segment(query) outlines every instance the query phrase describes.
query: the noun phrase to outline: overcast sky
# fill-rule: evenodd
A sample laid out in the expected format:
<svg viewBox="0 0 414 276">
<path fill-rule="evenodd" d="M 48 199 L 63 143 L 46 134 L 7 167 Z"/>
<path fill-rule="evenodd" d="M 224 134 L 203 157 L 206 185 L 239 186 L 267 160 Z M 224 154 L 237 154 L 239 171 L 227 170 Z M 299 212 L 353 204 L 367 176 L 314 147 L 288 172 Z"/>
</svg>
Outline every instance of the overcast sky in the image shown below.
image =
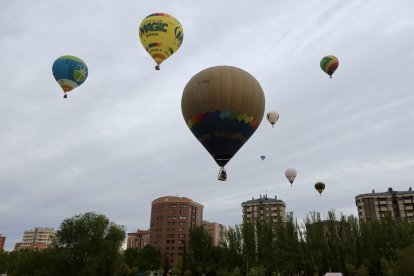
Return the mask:
<svg viewBox="0 0 414 276">
<path fill-rule="evenodd" d="M 128 232 L 149 228 L 151 201 L 165 195 L 184 196 L 204 205 L 204 219 L 232 226 L 242 222 L 241 202 L 265 194 L 282 199 L 299 220 L 314 210 L 325 215 L 333 209 L 339 214 L 356 215 L 355 196 L 362 193 L 386 191 L 388 187 L 403 191 L 414 185 L 414 2 L 410 0 L 254 1 L 237 0 L 125 1 L 1 0 L 0 16 L 0 234 L 6 236 L 6 249 L 10 250 L 21 240 L 24 231 L 38 226 L 58 229 L 64 219 L 90 211 L 103 214 L 116 223 L 126 226 Z M 217 65 L 236 66 L 252 74 L 262 86 L 266 100 L 266 111 L 275 110 L 281 115 L 274 128 L 264 119 L 256 132 L 227 165 L 228 181 L 217 181 L 218 166 L 186 126 L 181 111 L 181 98 L 184 87 L 193 75 L 206 68 Z M 182 47 L 161 65 L 161 71 L 154 70 L 154 62 L 141 45 L 137 30 L 143 18 L 157 11 L 171 14 L 179 20 L 185 32 Z M 65 99 L 51 72 L 53 61 L 63 55 L 74 55 L 83 59 L 89 67 L 88 79 Z M 337 56 L 340 64 L 332 79 L 319 68 L 321 57 L 329 54 Z M 284 175 L 285 168 L 296 167 L 298 175 L 292 188 Z M 321 197 L 313 188 L 316 181 L 325 181 L 326 188 Z"/>
</svg>

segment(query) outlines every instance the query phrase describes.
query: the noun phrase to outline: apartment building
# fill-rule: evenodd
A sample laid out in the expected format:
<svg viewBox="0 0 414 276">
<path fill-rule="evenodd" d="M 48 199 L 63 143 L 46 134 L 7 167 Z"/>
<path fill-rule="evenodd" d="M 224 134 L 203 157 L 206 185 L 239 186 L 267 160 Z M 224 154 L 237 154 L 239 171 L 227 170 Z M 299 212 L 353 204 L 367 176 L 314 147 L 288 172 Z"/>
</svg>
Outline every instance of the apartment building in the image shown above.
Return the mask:
<svg viewBox="0 0 414 276">
<path fill-rule="evenodd" d="M 56 232 L 53 228 L 48 228 L 36 227 L 33 229 L 24 231 L 22 242 L 16 244 L 15 249 L 16 250 L 23 248 L 40 249 L 48 248 L 51 244 L 52 243 L 52 239 L 54 236 Z"/>
<path fill-rule="evenodd" d="M 226 239 L 227 227 L 224 225 L 216 222 L 202 221 L 202 224 L 205 230 L 209 233 L 212 238 L 213 246 L 222 246 L 226 244 Z"/>
<path fill-rule="evenodd" d="M 6 238 L 4 235 L 3 237 L 1 233 L 0 236 L 0 251 L 3 251 L 4 249 L 5 242 Z"/>
<path fill-rule="evenodd" d="M 276 199 L 278 197 L 270 198 L 266 195 L 260 195 L 260 197 L 256 199 L 254 197 L 250 200 L 241 203 L 243 214 L 243 222 L 247 222 L 254 223 L 258 221 L 270 221 L 275 222 L 279 220 L 284 220 L 285 218 L 286 204 L 282 200 Z"/>
<path fill-rule="evenodd" d="M 358 211 L 358 215 L 360 219 L 368 221 L 374 219 L 378 219 L 388 214 L 397 219 L 403 218 L 407 218 L 414 221 L 414 193 L 410 187 L 407 191 L 395 191 L 391 188 L 388 188 L 388 191 L 376 193 L 373 189 L 372 193 L 360 194 L 355 197 L 355 201 Z"/>
<path fill-rule="evenodd" d="M 149 230 L 142 230 L 138 229 L 136 232 L 128 233 L 127 236 L 127 249 L 130 248 L 136 248 L 141 249 L 147 245 L 149 244 L 150 232 Z"/>
<path fill-rule="evenodd" d="M 150 228 L 150 244 L 159 250 L 161 259 L 160 260 L 162 267 L 167 266 L 170 268 L 181 259 L 185 251 L 189 249 L 190 229 L 195 226 L 201 226 L 203 214 L 203 205 L 185 197 L 165 196 L 152 200 Z"/>
</svg>

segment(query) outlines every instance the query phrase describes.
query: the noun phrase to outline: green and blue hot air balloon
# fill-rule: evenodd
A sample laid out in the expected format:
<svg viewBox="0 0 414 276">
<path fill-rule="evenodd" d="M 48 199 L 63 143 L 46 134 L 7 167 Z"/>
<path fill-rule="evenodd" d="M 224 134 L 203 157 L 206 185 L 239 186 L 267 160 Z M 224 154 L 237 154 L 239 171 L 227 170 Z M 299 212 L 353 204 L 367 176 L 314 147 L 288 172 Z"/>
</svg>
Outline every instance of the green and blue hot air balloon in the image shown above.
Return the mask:
<svg viewBox="0 0 414 276">
<path fill-rule="evenodd" d="M 86 79 L 88 75 L 88 68 L 85 62 L 81 59 L 74 56 L 66 55 L 56 59 L 52 66 L 52 70 L 54 77 L 61 87 L 64 93 L 64 98 L 68 98 L 66 93 L 74 89 L 83 83 Z"/>
</svg>

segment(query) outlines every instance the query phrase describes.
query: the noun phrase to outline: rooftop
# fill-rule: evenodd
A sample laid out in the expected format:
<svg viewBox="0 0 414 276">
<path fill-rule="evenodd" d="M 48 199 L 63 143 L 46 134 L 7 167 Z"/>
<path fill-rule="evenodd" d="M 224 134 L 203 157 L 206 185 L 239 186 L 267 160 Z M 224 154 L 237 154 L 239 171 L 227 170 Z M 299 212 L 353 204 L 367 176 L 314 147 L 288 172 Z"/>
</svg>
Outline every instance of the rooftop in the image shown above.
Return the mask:
<svg viewBox="0 0 414 276">
<path fill-rule="evenodd" d="M 390 187 L 387 192 L 384 192 L 376 193 L 374 189 L 373 189 L 371 193 L 360 194 L 355 197 L 355 198 L 364 197 L 379 197 L 383 196 L 385 197 L 395 195 L 405 195 L 409 194 L 414 196 L 414 192 L 411 187 L 407 190 L 409 191 L 395 191 Z"/>
<path fill-rule="evenodd" d="M 254 204 L 272 204 L 276 203 L 286 206 L 286 204 L 281 200 L 277 199 L 277 196 L 273 197 L 275 198 L 269 198 L 266 193 L 264 196 L 260 195 L 260 197 L 256 199 L 255 200 L 253 196 L 252 199 L 241 203 L 242 208 L 244 206 Z"/>
</svg>

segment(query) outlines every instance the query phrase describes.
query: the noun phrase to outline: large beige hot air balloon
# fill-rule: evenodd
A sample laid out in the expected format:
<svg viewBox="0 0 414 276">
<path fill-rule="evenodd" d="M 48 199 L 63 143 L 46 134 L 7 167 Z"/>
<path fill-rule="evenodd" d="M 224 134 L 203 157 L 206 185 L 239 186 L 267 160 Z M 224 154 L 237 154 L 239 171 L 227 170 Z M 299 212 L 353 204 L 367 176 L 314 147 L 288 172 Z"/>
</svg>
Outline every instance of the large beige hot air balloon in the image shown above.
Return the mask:
<svg viewBox="0 0 414 276">
<path fill-rule="evenodd" d="M 224 173 L 223 175 L 219 175 L 219 180 L 226 180 L 226 176 L 224 167 L 255 131 L 261 122 L 264 115 L 265 99 L 263 91 L 257 80 L 249 73 L 241 69 L 230 66 L 217 66 L 203 70 L 192 77 L 185 87 L 183 92 L 181 105 L 183 116 L 189 128 L 196 137 L 211 155 Z"/>
</svg>

